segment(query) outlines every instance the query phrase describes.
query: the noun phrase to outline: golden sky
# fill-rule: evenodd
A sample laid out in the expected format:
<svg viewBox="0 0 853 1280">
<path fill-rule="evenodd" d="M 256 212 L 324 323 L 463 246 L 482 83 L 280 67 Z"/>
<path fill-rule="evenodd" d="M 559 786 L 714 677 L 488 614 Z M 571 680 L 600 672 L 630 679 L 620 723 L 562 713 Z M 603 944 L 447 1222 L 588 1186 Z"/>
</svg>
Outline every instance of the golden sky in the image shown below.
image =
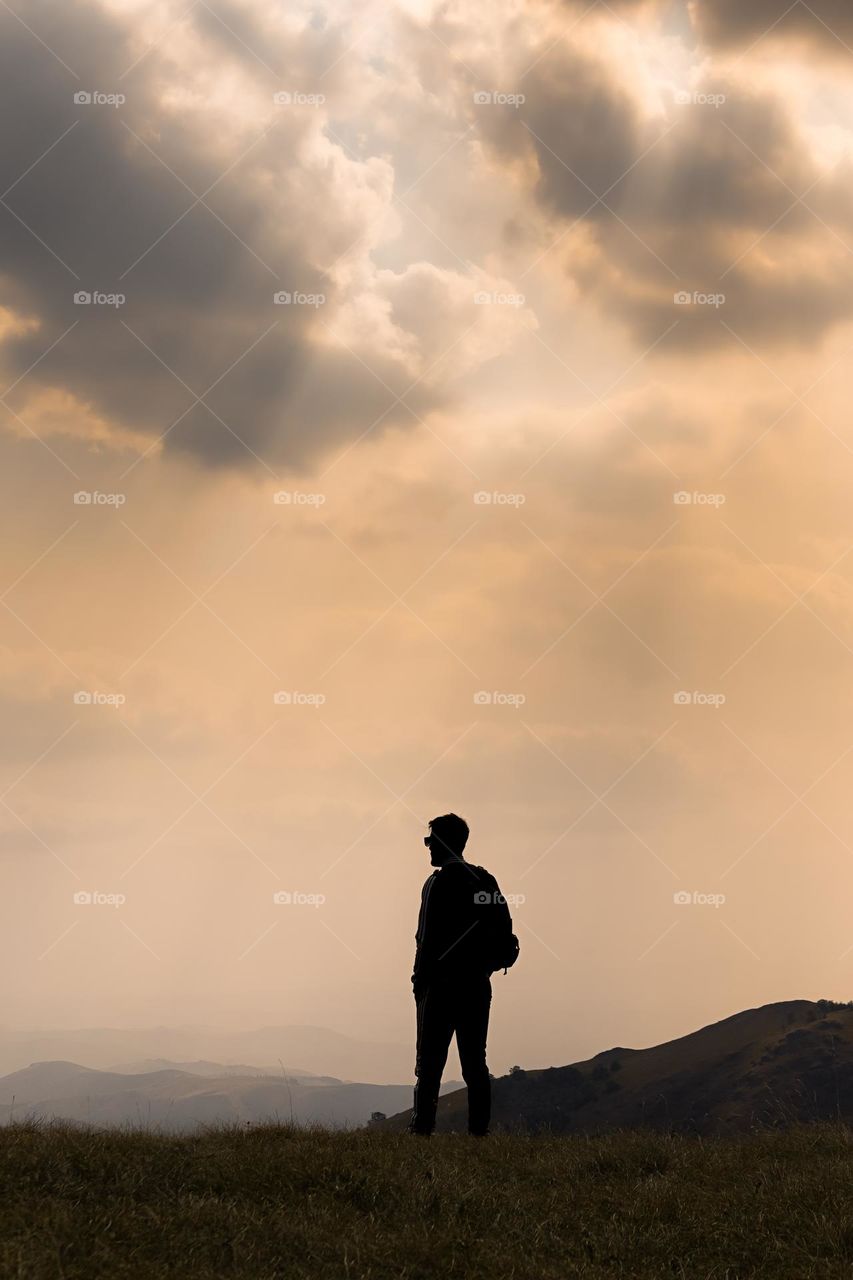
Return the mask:
<svg viewBox="0 0 853 1280">
<path fill-rule="evenodd" d="M 0 676 L 5 728 L 0 829 L 9 1026 L 317 1024 L 383 1041 L 413 1036 L 409 978 L 428 818 L 455 809 L 473 828 L 467 856 L 493 870 L 513 905 L 523 955 L 512 975 L 497 978 L 491 1068 L 570 1062 L 616 1044 L 649 1045 L 768 1000 L 850 996 L 853 815 L 850 370 L 853 347 L 853 12 L 843 0 L 736 0 L 318 5 L 251 0 L 38 0 L 4 9 L 0 332 L 3 426 Z"/>
</svg>

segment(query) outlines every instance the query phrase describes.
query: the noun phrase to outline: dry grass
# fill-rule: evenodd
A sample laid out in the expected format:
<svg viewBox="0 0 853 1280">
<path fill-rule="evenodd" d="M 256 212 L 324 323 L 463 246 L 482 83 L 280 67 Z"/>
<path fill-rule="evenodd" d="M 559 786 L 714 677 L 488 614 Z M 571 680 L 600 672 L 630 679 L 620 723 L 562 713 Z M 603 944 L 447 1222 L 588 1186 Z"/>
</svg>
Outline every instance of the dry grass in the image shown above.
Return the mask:
<svg viewBox="0 0 853 1280">
<path fill-rule="evenodd" d="M 220 1130 L 187 1137 L 24 1124 L 0 1130 L 0 1173 L 4 1189 L 0 1237 L 0 1273 L 4 1277 L 98 1280 L 239 1277 L 245 1280 L 379 1278 L 517 1277 L 526 1280 L 610 1280 L 614 1277 L 691 1280 L 813 1280 L 853 1276 L 852 1131 L 839 1126 L 804 1128 L 732 1139 L 703 1140 L 634 1131 L 593 1138 L 499 1136 L 483 1141 L 447 1135 L 428 1141 L 390 1133 L 306 1131 L 283 1126 Z"/>
</svg>

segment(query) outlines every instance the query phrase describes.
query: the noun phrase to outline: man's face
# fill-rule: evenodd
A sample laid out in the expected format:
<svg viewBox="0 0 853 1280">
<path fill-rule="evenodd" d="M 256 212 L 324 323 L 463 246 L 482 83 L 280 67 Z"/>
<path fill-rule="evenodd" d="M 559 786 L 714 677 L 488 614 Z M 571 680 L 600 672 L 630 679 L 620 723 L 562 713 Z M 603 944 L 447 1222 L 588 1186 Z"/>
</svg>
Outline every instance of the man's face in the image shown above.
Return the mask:
<svg viewBox="0 0 853 1280">
<path fill-rule="evenodd" d="M 437 837 L 430 833 L 424 837 L 424 844 L 429 849 L 431 865 L 435 866 L 439 866 L 443 865 L 444 858 L 442 855 L 443 851 L 443 847 Z"/>
</svg>

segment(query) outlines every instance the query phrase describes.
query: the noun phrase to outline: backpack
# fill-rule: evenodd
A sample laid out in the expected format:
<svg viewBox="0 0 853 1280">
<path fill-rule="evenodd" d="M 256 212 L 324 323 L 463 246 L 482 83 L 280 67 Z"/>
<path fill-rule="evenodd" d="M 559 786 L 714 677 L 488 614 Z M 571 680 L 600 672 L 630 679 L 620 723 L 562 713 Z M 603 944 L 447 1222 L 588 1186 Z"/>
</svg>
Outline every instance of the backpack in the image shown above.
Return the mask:
<svg viewBox="0 0 853 1280">
<path fill-rule="evenodd" d="M 510 931 L 505 936 L 495 950 L 493 958 L 494 967 L 492 972 L 503 969 L 504 973 L 515 964 L 520 952 L 520 944 L 517 936 Z"/>
<path fill-rule="evenodd" d="M 486 929 L 484 944 L 485 956 L 490 973 L 503 969 L 505 974 L 515 963 L 519 956 L 520 946 L 519 940 L 512 930 L 512 920 L 505 898 L 501 892 L 495 878 L 482 867 L 475 868 L 482 876 L 488 888 L 475 894 L 475 904 L 485 912 Z"/>
</svg>

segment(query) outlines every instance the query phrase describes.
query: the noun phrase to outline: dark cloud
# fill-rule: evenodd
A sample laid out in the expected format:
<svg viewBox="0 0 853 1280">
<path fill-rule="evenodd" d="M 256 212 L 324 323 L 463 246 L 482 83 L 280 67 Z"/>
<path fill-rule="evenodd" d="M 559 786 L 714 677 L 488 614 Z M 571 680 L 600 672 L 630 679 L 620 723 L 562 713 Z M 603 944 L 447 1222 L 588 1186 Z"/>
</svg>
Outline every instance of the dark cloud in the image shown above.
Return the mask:
<svg viewBox="0 0 853 1280">
<path fill-rule="evenodd" d="M 846 56 L 853 53 L 853 9 L 848 0 L 811 0 L 806 4 L 799 0 L 748 0 L 691 0 L 690 9 L 694 23 L 702 38 L 715 45 L 737 46 L 763 39 L 791 39 L 806 42 Z"/>
<path fill-rule="evenodd" d="M 643 146 L 641 127 L 629 95 L 615 82 L 603 66 L 579 54 L 567 53 L 563 57 L 543 59 L 524 79 L 525 104 L 520 108 L 511 105 L 475 110 L 474 119 L 494 148 L 508 158 L 534 150 L 538 167 L 537 197 L 560 214 L 579 216 L 589 211 L 596 220 L 607 213 L 595 199 L 620 180 Z"/>
<path fill-rule="evenodd" d="M 815 343 L 833 323 L 852 314 L 853 271 L 848 244 L 853 228 L 848 164 L 823 175 L 780 101 L 737 82 L 708 84 L 670 103 L 667 118 L 647 118 L 622 88 L 613 70 L 580 53 L 561 50 L 544 57 L 525 78 L 524 106 L 477 115 L 478 126 L 494 151 L 524 176 L 537 203 L 564 233 L 554 257 L 586 292 L 649 343 L 678 321 L 668 343 L 682 346 L 732 341 L 722 319 L 745 338 Z M 675 293 L 726 295 L 724 305 L 675 305 Z"/>
<path fill-rule="evenodd" d="M 316 108 L 274 106 L 275 91 L 316 92 L 320 66 L 330 66 L 343 50 L 338 37 L 311 29 L 297 40 L 266 31 L 247 6 L 218 5 L 216 19 L 201 5 L 183 27 L 198 57 L 180 69 L 170 40 L 128 70 L 141 53 L 126 27 L 90 2 L 59 5 L 43 0 L 29 7 L 28 24 L 50 44 L 50 51 L 8 13 L 2 15 L 1 74 L 8 106 L 0 125 L 0 150 L 7 208 L 0 207 L 0 302 L 39 324 L 5 342 L 1 356 L 9 384 L 33 367 L 8 401 L 20 414 L 37 388 L 62 387 L 101 416 L 165 439 L 165 448 L 189 452 L 206 462 L 252 462 L 252 451 L 271 462 L 300 463 L 337 441 L 357 437 L 385 412 L 384 424 L 412 421 L 409 411 L 393 402 L 412 380 L 410 372 L 378 350 L 364 363 L 329 343 L 327 326 L 340 299 L 329 268 L 368 230 L 370 201 L 382 202 L 380 169 L 317 151 L 322 142 Z M 231 115 L 216 94 L 235 68 L 264 110 L 267 124 L 242 120 L 239 93 Z M 123 293 L 127 302 L 119 308 L 76 305 L 77 290 Z M 125 94 L 121 107 L 73 102 L 80 91 Z M 326 296 L 324 305 L 274 305 L 276 291 Z M 422 385 L 406 399 L 421 414 L 439 399 Z M 42 359 L 44 351 L 72 325 L 71 331 Z M 333 95 L 336 82 L 331 75 L 322 88 Z M 256 48 L 272 71 L 257 63 Z"/>
</svg>

